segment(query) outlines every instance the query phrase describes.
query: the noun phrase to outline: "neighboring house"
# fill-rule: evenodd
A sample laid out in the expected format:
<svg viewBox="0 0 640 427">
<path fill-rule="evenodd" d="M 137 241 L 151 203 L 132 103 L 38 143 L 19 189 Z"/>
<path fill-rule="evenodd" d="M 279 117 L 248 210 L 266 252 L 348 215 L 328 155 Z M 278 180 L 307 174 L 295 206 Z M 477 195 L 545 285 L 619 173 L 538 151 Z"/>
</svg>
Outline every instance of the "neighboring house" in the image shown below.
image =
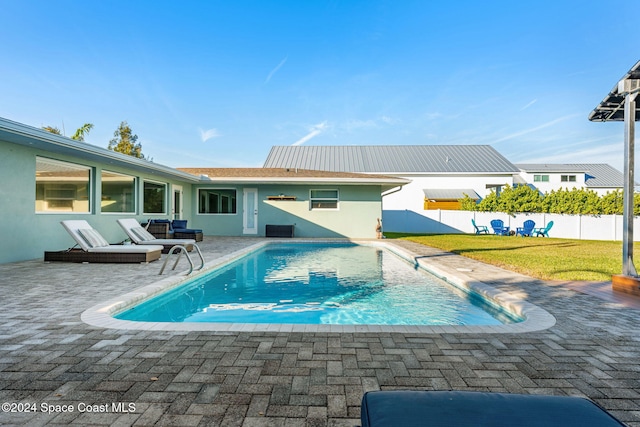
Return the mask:
<svg viewBox="0 0 640 427">
<path fill-rule="evenodd" d="M 574 188 L 580 189 L 584 188 L 592 190 L 601 195 L 618 190 L 622 191 L 624 187 L 623 174 L 608 164 L 515 164 L 521 171 L 515 183 L 531 185 L 543 193 L 547 193 L 553 190 L 566 189 L 570 190 Z"/>
<path fill-rule="evenodd" d="M 485 197 L 492 191 L 499 191 L 505 185 L 513 186 L 515 177 L 521 171 L 489 145 L 434 145 L 328 146 L 276 146 L 272 148 L 264 164 L 264 168 L 299 168 L 330 171 L 388 175 L 411 180 L 409 184 L 387 192 L 383 200 L 383 217 L 385 230 L 391 231 L 397 228 L 395 222 L 406 220 L 406 212 L 413 212 L 419 216 L 424 210 L 460 208 L 458 200 L 466 195 L 477 200 Z M 402 219 L 395 215 L 399 210 L 403 212 Z"/>
<path fill-rule="evenodd" d="M 66 219 L 85 219 L 113 244 L 123 241 L 127 237 L 115 221 L 119 218 L 135 218 L 142 222 L 156 218 L 172 219 L 177 218 L 187 219 L 189 228 L 202 228 L 205 235 L 265 236 L 266 224 L 295 225 L 296 236 L 374 238 L 377 218 L 381 216 L 382 192 L 403 186 L 408 181 L 400 178 L 354 174 L 311 172 L 291 170 L 271 171 L 260 169 L 207 169 L 209 177 L 197 175 L 126 155 L 50 133 L 43 130 L 0 118 L 0 218 L 0 233 L 3 243 L 0 247 L 0 263 L 41 258 L 45 250 L 61 250 L 74 246 L 74 242 L 59 223 Z"/>
</svg>

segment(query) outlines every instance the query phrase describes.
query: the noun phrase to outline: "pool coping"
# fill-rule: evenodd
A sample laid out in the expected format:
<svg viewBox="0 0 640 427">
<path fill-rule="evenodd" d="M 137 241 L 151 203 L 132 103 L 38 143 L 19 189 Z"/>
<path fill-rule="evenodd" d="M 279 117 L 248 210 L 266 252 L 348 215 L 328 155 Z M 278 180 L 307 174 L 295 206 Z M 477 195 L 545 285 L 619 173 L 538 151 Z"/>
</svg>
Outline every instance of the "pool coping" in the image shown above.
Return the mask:
<svg viewBox="0 0 640 427">
<path fill-rule="evenodd" d="M 543 309 L 519 297 L 500 290 L 472 278 L 463 271 L 431 263 L 427 259 L 387 241 L 347 239 L 336 240 L 308 239 L 296 239 L 293 243 L 345 242 L 374 246 L 381 246 L 419 267 L 460 289 L 472 291 L 525 319 L 517 323 L 497 325 L 444 325 L 440 326 L 422 325 L 339 325 L 236 323 L 170 322 L 144 322 L 115 319 L 112 315 L 152 297 L 181 285 L 187 281 L 275 242 L 267 240 L 259 242 L 206 263 L 202 269 L 187 275 L 186 271 L 163 279 L 93 306 L 81 313 L 81 320 L 90 325 L 109 329 L 159 331 L 206 331 L 223 333 L 248 332 L 319 332 L 342 333 L 363 333 L 378 332 L 427 334 L 456 333 L 484 334 L 533 332 L 551 328 L 556 322 L 555 317 Z"/>
</svg>

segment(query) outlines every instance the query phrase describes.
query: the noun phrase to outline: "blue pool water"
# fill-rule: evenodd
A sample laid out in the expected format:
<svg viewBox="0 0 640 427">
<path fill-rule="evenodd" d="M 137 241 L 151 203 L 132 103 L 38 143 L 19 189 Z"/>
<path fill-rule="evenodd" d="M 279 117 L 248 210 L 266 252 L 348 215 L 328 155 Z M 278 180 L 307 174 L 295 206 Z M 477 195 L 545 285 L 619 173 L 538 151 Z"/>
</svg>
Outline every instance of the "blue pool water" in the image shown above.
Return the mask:
<svg viewBox="0 0 640 427">
<path fill-rule="evenodd" d="M 396 255 L 379 247 L 347 244 L 310 244 L 291 243 L 269 245 L 174 289 L 115 315 L 117 319 L 154 322 L 204 322 L 375 325 L 496 325 L 516 322 L 521 320 L 485 302 L 481 298 L 464 292 L 413 266 Z"/>
</svg>

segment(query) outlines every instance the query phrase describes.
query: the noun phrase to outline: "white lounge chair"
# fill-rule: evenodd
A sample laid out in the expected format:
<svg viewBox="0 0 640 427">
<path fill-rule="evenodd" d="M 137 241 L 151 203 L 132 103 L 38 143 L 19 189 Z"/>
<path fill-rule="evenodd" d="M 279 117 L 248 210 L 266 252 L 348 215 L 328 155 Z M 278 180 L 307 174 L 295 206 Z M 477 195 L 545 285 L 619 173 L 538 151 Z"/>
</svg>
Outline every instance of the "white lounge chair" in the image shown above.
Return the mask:
<svg viewBox="0 0 640 427">
<path fill-rule="evenodd" d="M 148 262 L 160 259 L 163 246 L 159 245 L 110 245 L 97 230 L 93 229 L 87 221 L 83 220 L 65 220 L 60 223 L 73 238 L 81 249 L 72 248 L 64 251 L 50 252 L 45 252 L 45 261 L 95 262 L 121 263 Z"/>
<path fill-rule="evenodd" d="M 131 218 L 127 219 L 118 219 L 117 221 L 131 240 L 133 242 L 137 245 L 150 245 L 148 244 L 160 245 L 164 246 L 163 253 L 168 253 L 171 248 L 177 245 L 184 246 L 187 251 L 191 251 L 196 241 L 193 239 L 158 239 L 141 226 L 136 219 Z"/>
</svg>

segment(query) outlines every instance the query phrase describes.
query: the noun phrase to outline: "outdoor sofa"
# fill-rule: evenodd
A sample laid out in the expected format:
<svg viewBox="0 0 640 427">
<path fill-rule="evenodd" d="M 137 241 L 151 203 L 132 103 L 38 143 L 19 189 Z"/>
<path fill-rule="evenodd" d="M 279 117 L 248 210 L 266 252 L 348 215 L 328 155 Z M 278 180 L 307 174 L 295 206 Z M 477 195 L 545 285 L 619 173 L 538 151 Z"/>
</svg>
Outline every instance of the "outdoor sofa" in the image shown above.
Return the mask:
<svg viewBox="0 0 640 427">
<path fill-rule="evenodd" d="M 166 219 L 153 219 L 143 225 L 147 230 L 150 233 L 158 239 L 192 239 L 197 242 L 203 240 L 203 233 L 201 229 L 193 229 L 187 228 L 187 220 L 173 220 L 173 221 Z"/>
</svg>

